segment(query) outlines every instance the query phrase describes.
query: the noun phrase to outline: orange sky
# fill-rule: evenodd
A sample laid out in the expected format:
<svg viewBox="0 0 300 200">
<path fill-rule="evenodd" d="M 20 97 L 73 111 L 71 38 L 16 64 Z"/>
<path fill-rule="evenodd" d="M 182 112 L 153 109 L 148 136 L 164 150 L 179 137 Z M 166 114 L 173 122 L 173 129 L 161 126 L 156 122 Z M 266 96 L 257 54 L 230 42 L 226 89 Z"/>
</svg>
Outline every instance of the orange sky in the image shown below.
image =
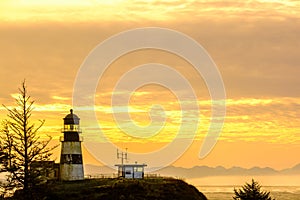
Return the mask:
<svg viewBox="0 0 300 200">
<path fill-rule="evenodd" d="M 70 3 L 63 3 L 59 1 L 17 0 L 0 2 L 0 85 L 0 104 L 13 105 L 13 99 L 22 80 L 26 78 L 30 94 L 36 101 L 34 118 L 47 120 L 41 133 L 48 133 L 58 140 L 63 117 L 68 113 L 71 107 L 73 86 L 77 73 L 83 61 L 92 49 L 110 36 L 129 29 L 156 26 L 174 29 L 190 36 L 205 48 L 218 66 L 223 78 L 227 96 L 227 110 L 224 127 L 216 147 L 205 159 L 198 159 L 201 144 L 210 124 L 211 106 L 210 97 L 203 79 L 196 73 L 188 62 L 170 53 L 154 50 L 142 50 L 122 56 L 111 65 L 99 83 L 95 97 L 98 120 L 106 137 L 121 148 L 128 147 L 131 152 L 144 153 L 156 150 L 174 140 L 180 124 L 181 110 L 175 95 L 166 88 L 150 85 L 140 88 L 131 97 L 129 107 L 130 115 L 136 124 L 144 126 L 150 123 L 149 111 L 152 104 L 160 104 L 166 111 L 166 123 L 159 133 L 147 139 L 135 139 L 123 133 L 119 130 L 112 117 L 110 101 L 112 89 L 123 73 L 141 64 L 156 62 L 174 67 L 189 80 L 195 91 L 200 109 L 200 115 L 196 117 L 191 109 L 186 111 L 190 116 L 188 123 L 194 123 L 200 119 L 200 123 L 193 145 L 173 165 L 187 167 L 196 165 L 223 166 L 227 167 L 234 166 L 250 167 L 255 166 L 268 166 L 280 169 L 293 166 L 299 163 L 300 143 L 300 104 L 299 87 L 300 59 L 299 55 L 300 39 L 300 3 L 296 1 L 233 1 L 175 1 L 170 0 L 160 1 L 124 1 L 120 0 L 112 1 L 74 1 Z M 93 132 L 94 125 L 82 120 L 84 135 Z M 4 119 L 6 114 L 5 109 L 1 108 L 0 119 Z M 95 163 L 92 158 L 86 157 L 85 162 Z"/>
</svg>

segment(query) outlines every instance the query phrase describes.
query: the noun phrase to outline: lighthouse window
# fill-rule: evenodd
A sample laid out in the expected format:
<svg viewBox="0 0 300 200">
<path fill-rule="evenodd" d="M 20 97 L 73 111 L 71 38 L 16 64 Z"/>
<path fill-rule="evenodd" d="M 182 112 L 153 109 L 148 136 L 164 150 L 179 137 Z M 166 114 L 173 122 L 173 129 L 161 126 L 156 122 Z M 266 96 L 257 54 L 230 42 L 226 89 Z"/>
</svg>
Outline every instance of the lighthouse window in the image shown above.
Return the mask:
<svg viewBox="0 0 300 200">
<path fill-rule="evenodd" d="M 80 154 L 63 154 L 61 158 L 61 163 L 68 164 L 82 164 L 82 155 Z"/>
<path fill-rule="evenodd" d="M 69 124 L 65 125 L 64 124 L 64 129 L 68 131 L 78 131 L 79 129 L 79 125 Z"/>
<path fill-rule="evenodd" d="M 72 154 L 73 164 L 82 164 L 82 155 L 80 154 Z"/>
</svg>

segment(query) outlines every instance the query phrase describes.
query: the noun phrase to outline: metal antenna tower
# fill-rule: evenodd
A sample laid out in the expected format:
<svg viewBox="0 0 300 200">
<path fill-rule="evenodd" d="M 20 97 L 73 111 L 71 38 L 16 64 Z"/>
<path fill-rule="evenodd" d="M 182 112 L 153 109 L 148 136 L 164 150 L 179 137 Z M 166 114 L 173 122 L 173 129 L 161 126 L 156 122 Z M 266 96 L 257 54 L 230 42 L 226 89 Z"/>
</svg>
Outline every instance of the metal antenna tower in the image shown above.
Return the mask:
<svg viewBox="0 0 300 200">
<path fill-rule="evenodd" d="M 128 157 L 127 156 L 127 149 L 129 148 L 126 148 L 126 152 L 121 151 L 119 152 L 118 148 L 117 151 L 117 159 L 121 159 L 121 164 L 123 167 L 124 161 L 125 159 L 127 162 Z"/>
</svg>

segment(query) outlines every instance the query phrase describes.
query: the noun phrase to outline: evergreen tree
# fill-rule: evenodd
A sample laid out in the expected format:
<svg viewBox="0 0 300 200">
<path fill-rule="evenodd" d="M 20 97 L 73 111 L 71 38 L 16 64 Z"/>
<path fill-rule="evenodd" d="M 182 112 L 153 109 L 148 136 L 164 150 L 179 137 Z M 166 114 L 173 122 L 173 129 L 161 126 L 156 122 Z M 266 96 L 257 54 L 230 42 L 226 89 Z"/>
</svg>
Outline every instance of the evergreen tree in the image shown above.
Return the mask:
<svg viewBox="0 0 300 200">
<path fill-rule="evenodd" d="M 8 122 L 4 121 L 2 123 L 2 127 L 0 137 L 0 172 L 5 172 L 6 170 L 6 166 L 10 165 L 9 164 L 10 158 L 9 160 L 9 155 L 12 155 L 8 152 L 11 152 L 12 144 L 12 139 L 10 136 L 7 123 Z"/>
<path fill-rule="evenodd" d="M 235 200 L 275 200 L 270 197 L 270 192 L 262 191 L 261 192 L 261 187 L 258 182 L 254 181 L 254 179 L 252 179 L 252 183 L 246 183 L 243 187 L 242 185 L 242 189 L 234 189 L 235 196 L 232 198 Z"/>
<path fill-rule="evenodd" d="M 1 136 L 0 135 L 2 152 L 1 159 L 2 171 L 8 172 L 6 189 L 10 189 L 14 190 L 18 189 L 22 189 L 25 199 L 30 199 L 30 192 L 33 187 L 39 183 L 36 175 L 30 167 L 33 162 L 40 161 L 48 161 L 52 153 L 50 152 L 57 146 L 50 148 L 46 148 L 52 138 L 49 135 L 47 140 L 42 140 L 38 134 L 39 129 L 43 126 L 45 120 L 40 120 L 40 124 L 37 126 L 30 121 L 32 114 L 34 101 L 31 101 L 31 97 L 28 95 L 25 80 L 19 90 L 19 96 L 15 98 L 17 106 L 13 108 L 10 108 L 4 105 L 8 112 L 8 120 L 4 121 L 2 125 Z"/>
</svg>

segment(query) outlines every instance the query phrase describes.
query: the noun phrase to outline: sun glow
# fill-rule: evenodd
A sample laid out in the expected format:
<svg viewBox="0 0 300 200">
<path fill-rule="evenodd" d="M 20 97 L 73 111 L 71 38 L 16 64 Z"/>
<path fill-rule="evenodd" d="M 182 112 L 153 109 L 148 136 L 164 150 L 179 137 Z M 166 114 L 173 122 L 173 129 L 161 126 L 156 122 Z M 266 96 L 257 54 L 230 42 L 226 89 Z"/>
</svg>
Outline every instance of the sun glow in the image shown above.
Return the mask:
<svg viewBox="0 0 300 200">
<path fill-rule="evenodd" d="M 120 3 L 125 1 L 123 0 L 74 0 L 70 1 L 52 0 L 42 0 L 44 1 L 36 0 L 20 0 L 10 1 L 10 0 L 6 2 L 10 4 L 10 5 L 27 6 L 90 6 L 94 4 L 99 4 L 110 5 Z"/>
<path fill-rule="evenodd" d="M 155 1 L 143 1 L 105 0 L 91 0 L 87 1 L 83 0 L 68 1 L 52 0 L 43 1 L 37 0 L 5 0 L 0 2 L 0 21 L 25 21 L 34 22 L 43 20 L 50 21 L 68 21 L 72 22 L 85 21 L 97 21 L 98 18 L 104 21 L 111 20 L 116 21 L 125 20 L 134 21 L 140 18 L 151 20 L 174 20 L 178 19 L 178 12 L 183 19 L 190 19 L 191 12 L 194 18 L 201 17 L 217 17 L 221 14 L 225 14 L 232 17 L 237 17 L 251 14 L 251 18 L 262 17 L 270 17 L 276 15 L 279 17 L 284 17 L 289 15 L 298 16 L 300 12 L 299 8 L 300 2 L 286 0 L 286 1 L 265 0 L 239 1 L 228 3 L 220 3 L 220 1 L 210 0 L 212 1 L 171 1 L 167 0 Z"/>
<path fill-rule="evenodd" d="M 215 165 L 282 166 L 290 167 L 299 162 L 300 142 L 300 114 L 299 80 L 297 76 L 300 72 L 298 50 L 300 43 L 298 35 L 300 28 L 300 1 L 288 0 L 241 0 L 231 1 L 209 0 L 78 0 L 72 1 L 50 0 L 0 0 L 0 70 L 2 77 L 0 99 L 0 120 L 7 119 L 7 108 L 11 109 L 16 106 L 13 98 L 18 97 L 17 90 L 20 80 L 26 78 L 30 95 L 35 99 L 32 123 L 45 119 L 45 123 L 41 130 L 41 135 L 50 134 L 58 143 L 64 118 L 72 107 L 72 92 L 74 81 L 84 59 L 93 48 L 109 37 L 124 30 L 149 26 L 158 26 L 176 30 L 188 35 L 204 46 L 217 64 L 224 81 L 227 95 L 225 124 L 215 149 L 203 162 L 198 160 L 199 147 L 207 133 L 211 123 L 212 104 L 211 100 L 204 81 L 191 70 L 192 66 L 183 59 L 164 52 L 146 50 L 127 54 L 113 62 L 99 83 L 103 88 L 98 87 L 95 97 L 95 106 L 81 108 L 94 111 L 98 121 L 90 121 L 84 115 L 80 115 L 83 134 L 97 134 L 100 126 L 104 134 L 111 142 L 138 152 L 145 152 L 159 148 L 173 140 L 181 124 L 190 124 L 200 121 L 197 131 L 188 127 L 186 134 L 182 135 L 183 139 L 191 138 L 196 131 L 195 144 L 179 164 L 191 167 L 195 164 Z M 132 67 L 151 62 L 166 64 L 174 68 L 184 75 L 194 88 L 197 96 L 200 114 L 194 111 L 188 101 L 182 102 L 186 109 L 183 114 L 177 98 L 171 98 L 171 93 L 160 88 L 141 88 L 135 91 L 127 105 L 121 104 L 111 109 L 111 92 L 120 77 Z M 165 121 L 161 129 L 155 129 L 161 125 L 153 124 L 154 134 L 142 132 L 144 138 L 134 138 L 135 130 L 130 122 L 143 128 L 160 121 Z M 134 134 L 124 134 L 113 117 L 114 113 L 128 120 L 120 120 L 124 128 L 131 130 Z M 160 105 L 163 109 L 156 107 L 152 110 L 153 105 Z"/>
</svg>

